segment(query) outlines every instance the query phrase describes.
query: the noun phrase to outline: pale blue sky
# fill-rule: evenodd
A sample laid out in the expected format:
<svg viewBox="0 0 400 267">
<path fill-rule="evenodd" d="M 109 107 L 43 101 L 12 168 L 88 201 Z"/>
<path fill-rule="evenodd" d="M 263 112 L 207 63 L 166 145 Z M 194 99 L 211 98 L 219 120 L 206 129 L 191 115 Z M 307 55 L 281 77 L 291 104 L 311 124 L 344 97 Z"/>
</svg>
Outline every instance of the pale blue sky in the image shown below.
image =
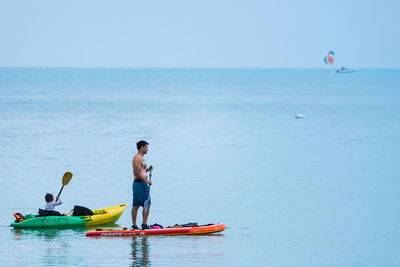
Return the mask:
<svg viewBox="0 0 400 267">
<path fill-rule="evenodd" d="M 336 51 L 335 67 L 345 66 L 363 68 L 400 68 L 400 39 L 399 34 L 400 18 L 400 1 L 358 1 L 348 0 L 328 1 L 306 0 L 300 1 L 288 0 L 274 1 L 248 0 L 244 1 L 226 0 L 210 0 L 192 1 L 188 0 L 118 1 L 71 0 L 67 1 L 44 0 L 0 0 L 0 66 L 56 66 L 99 67 L 103 66 L 118 67 L 297 67 L 326 68 L 322 58 L 330 50 Z"/>
</svg>

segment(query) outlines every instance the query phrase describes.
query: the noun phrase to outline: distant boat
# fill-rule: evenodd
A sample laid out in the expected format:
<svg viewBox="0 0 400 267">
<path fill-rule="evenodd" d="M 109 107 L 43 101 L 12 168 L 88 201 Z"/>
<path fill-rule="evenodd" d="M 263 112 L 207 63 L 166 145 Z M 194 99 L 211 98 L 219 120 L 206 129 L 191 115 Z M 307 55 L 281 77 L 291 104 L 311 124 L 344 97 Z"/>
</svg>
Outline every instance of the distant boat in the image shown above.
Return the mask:
<svg viewBox="0 0 400 267">
<path fill-rule="evenodd" d="M 337 73 L 350 73 L 357 72 L 358 70 L 354 68 L 349 68 L 341 67 L 341 68 L 336 70 Z"/>
</svg>

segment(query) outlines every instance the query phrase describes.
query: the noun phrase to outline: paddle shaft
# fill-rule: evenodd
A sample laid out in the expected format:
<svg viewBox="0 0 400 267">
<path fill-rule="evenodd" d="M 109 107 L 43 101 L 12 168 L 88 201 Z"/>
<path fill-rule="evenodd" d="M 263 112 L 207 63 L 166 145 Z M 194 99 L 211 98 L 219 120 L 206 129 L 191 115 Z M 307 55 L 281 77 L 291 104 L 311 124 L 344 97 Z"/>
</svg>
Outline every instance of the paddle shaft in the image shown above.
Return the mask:
<svg viewBox="0 0 400 267">
<path fill-rule="evenodd" d="M 149 185 L 149 189 L 147 199 L 145 201 L 144 206 L 143 208 L 145 213 L 146 213 L 149 205 L 148 204 L 150 196 L 150 186 L 152 185 Z M 150 170 L 149 179 L 150 182 L 151 180 L 152 174 L 152 170 Z"/>
<path fill-rule="evenodd" d="M 152 170 L 150 170 L 149 177 L 149 181 L 151 181 L 152 175 Z M 148 200 L 150 197 L 150 186 L 152 185 L 149 185 L 149 193 L 148 197 L 146 201 L 148 201 Z"/>
<path fill-rule="evenodd" d="M 57 198 L 59 198 L 60 195 L 64 187 L 64 185 L 63 185 L 58 194 Z"/>
</svg>

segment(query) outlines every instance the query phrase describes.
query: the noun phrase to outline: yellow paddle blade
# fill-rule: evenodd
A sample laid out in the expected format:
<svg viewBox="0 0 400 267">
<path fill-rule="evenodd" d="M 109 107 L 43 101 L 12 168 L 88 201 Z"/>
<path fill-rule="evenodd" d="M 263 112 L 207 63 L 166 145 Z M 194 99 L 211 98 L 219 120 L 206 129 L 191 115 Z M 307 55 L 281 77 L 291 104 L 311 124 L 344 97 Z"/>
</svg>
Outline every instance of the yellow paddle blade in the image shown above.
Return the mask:
<svg viewBox="0 0 400 267">
<path fill-rule="evenodd" d="M 64 186 L 68 184 L 72 178 L 73 174 L 70 172 L 65 172 L 65 174 L 63 176 L 62 181 L 62 185 Z"/>
</svg>

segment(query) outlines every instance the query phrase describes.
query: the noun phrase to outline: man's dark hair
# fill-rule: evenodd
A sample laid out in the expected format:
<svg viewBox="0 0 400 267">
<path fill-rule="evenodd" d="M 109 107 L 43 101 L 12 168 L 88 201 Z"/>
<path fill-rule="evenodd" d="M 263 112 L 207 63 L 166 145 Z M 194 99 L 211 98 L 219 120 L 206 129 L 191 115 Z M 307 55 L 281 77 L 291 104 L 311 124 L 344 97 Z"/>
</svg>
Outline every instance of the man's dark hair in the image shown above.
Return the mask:
<svg viewBox="0 0 400 267">
<path fill-rule="evenodd" d="M 48 202 L 50 202 L 54 200 L 53 195 L 49 193 L 46 193 L 45 197 L 45 201 Z"/>
<path fill-rule="evenodd" d="M 138 150 L 140 150 L 140 148 L 149 144 L 150 143 L 145 142 L 147 141 L 141 140 L 137 142 L 136 145 Z"/>
</svg>

